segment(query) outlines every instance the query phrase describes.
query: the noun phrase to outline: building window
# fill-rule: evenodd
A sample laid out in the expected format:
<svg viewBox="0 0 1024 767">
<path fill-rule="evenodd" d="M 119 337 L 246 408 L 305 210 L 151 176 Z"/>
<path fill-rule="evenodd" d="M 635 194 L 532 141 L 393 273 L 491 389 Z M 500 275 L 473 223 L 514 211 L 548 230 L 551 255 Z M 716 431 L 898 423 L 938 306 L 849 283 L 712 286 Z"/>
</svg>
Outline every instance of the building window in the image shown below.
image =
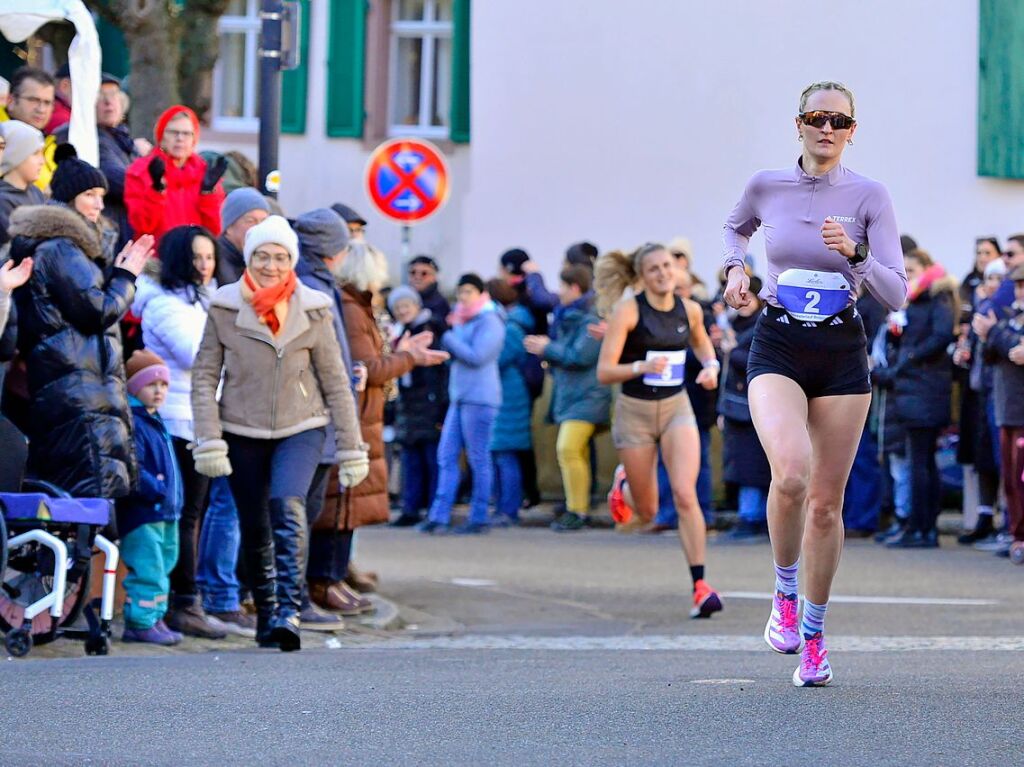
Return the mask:
<svg viewBox="0 0 1024 767">
<path fill-rule="evenodd" d="M 452 91 L 453 0 L 393 0 L 390 45 L 388 135 L 411 135 L 441 139 L 448 138 Z"/>
<path fill-rule="evenodd" d="M 219 20 L 220 51 L 213 75 L 213 106 L 212 127 L 217 130 L 248 132 L 257 132 L 259 127 L 258 110 L 258 63 L 257 54 L 261 24 L 258 16 L 260 0 L 230 0 L 226 12 Z"/>
</svg>

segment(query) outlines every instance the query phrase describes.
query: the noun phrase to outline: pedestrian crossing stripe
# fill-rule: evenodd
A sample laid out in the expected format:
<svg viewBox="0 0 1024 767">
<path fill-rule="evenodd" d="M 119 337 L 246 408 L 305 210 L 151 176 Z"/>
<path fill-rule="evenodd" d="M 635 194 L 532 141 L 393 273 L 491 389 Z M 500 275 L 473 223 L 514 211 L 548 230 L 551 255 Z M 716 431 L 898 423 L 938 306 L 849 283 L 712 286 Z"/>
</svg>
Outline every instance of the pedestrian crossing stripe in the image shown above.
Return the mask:
<svg viewBox="0 0 1024 767">
<path fill-rule="evenodd" d="M 766 652 L 763 636 L 739 635 L 688 635 L 614 636 L 566 636 L 484 635 L 442 636 L 391 640 L 359 646 L 367 650 L 425 650 L 540 651 L 610 651 L 621 652 L 649 651 Z M 828 635 L 827 642 L 830 650 L 836 652 L 918 652 L 923 651 L 994 652 L 1024 652 L 1024 637 L 1009 636 L 872 636 Z"/>
</svg>

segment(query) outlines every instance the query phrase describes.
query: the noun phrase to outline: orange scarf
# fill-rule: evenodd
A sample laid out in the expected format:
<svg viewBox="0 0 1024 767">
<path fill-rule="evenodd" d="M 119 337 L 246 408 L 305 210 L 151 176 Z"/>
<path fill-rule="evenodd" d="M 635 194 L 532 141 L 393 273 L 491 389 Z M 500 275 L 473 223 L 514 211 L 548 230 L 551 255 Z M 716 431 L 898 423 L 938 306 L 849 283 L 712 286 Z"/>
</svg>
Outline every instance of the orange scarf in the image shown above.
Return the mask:
<svg viewBox="0 0 1024 767">
<path fill-rule="evenodd" d="M 277 335 L 284 323 L 287 313 L 288 304 L 297 286 L 297 279 L 294 271 L 289 271 L 288 276 L 279 284 L 263 288 L 258 287 L 247 269 L 243 277 L 243 288 L 242 293 L 245 300 L 250 303 L 259 320 L 267 326 L 272 335 Z"/>
</svg>

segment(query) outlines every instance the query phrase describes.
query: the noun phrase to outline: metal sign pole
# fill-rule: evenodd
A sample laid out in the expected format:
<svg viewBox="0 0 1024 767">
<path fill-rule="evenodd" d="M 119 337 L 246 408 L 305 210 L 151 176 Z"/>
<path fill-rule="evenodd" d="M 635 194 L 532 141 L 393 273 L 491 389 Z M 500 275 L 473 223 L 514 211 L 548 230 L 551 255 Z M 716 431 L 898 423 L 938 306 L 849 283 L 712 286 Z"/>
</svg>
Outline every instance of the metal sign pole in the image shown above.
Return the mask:
<svg viewBox="0 0 1024 767">
<path fill-rule="evenodd" d="M 258 172 L 262 193 L 276 196 L 277 189 L 268 188 L 267 180 L 272 172 L 278 170 L 278 150 L 281 115 L 281 63 L 283 0 L 261 0 L 260 16 L 262 23 L 259 54 L 260 70 L 260 111 Z"/>
<path fill-rule="evenodd" d="M 402 232 L 401 241 L 402 245 L 401 252 L 403 265 L 408 263 L 410 259 L 411 245 L 411 226 L 405 223 L 401 228 Z"/>
</svg>

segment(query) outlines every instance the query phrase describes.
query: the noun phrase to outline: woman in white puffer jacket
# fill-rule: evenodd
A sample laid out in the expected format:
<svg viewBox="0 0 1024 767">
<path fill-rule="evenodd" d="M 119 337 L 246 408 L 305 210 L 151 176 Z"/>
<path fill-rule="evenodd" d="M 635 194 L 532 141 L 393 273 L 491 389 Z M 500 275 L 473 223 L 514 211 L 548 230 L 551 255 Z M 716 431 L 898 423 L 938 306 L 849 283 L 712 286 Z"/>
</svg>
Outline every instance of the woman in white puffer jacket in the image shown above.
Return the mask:
<svg viewBox="0 0 1024 767">
<path fill-rule="evenodd" d="M 223 632 L 209 627 L 199 605 L 196 577 L 196 556 L 197 534 L 209 495 L 210 480 L 196 473 L 188 445 L 194 439 L 191 400 L 192 366 L 206 326 L 209 301 L 217 286 L 213 278 L 216 265 L 217 245 L 212 232 L 200 226 L 186 225 L 171 229 L 162 238 L 158 249 L 159 262 L 154 261 L 139 279 L 132 312 L 140 318 L 144 347 L 162 357 L 170 371 L 170 383 L 165 404 L 158 410 L 173 439 L 174 449 L 185 487 L 185 501 L 179 523 L 179 559 L 171 577 L 172 602 L 166 619 L 169 626 L 189 634 L 208 637 L 223 636 Z"/>
</svg>

